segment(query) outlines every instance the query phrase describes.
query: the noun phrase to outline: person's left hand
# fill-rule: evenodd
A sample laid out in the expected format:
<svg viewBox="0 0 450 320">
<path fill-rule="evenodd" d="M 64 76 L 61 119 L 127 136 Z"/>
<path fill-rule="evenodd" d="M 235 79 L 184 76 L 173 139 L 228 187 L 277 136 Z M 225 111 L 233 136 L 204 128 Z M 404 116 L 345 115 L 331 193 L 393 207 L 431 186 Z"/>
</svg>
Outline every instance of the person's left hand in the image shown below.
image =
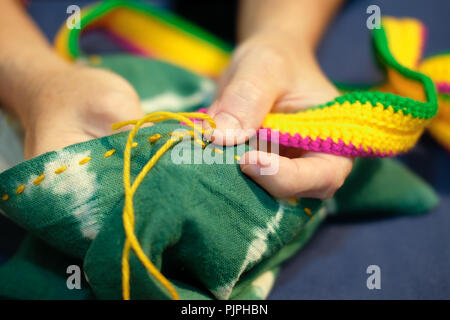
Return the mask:
<svg viewBox="0 0 450 320">
<path fill-rule="evenodd" d="M 114 133 L 111 128 L 111 123 L 132 119 L 138 119 L 144 116 L 137 93 L 131 85 L 123 78 L 109 71 L 74 65 L 69 65 L 58 69 L 39 78 L 35 88 L 28 87 L 27 91 L 30 93 L 27 100 L 31 102 L 22 110 L 21 119 L 25 129 L 25 158 L 31 158 L 52 150 L 57 150 L 66 146 L 105 136 Z"/>
<path fill-rule="evenodd" d="M 246 130 L 259 128 L 268 112 L 290 112 L 303 109 L 330 101 L 339 95 L 337 90 L 321 71 L 313 52 L 308 46 L 293 45 L 294 41 L 279 35 L 257 35 L 250 38 L 237 48 L 233 56 L 231 64 L 219 81 L 219 96 L 207 112 L 218 124 L 213 136 L 214 143 L 222 145 L 241 143 L 247 140 Z M 241 170 L 275 197 L 280 198 L 297 197 L 330 198 L 344 182 L 352 167 L 353 159 L 329 154 L 312 152 L 291 148 L 280 148 L 280 155 L 266 153 L 262 151 L 250 151 L 241 158 Z M 271 161 L 279 161 L 279 171 L 272 175 L 261 175 L 261 168 L 271 166 Z M 234 137 L 230 140 L 230 129 Z"/>
</svg>

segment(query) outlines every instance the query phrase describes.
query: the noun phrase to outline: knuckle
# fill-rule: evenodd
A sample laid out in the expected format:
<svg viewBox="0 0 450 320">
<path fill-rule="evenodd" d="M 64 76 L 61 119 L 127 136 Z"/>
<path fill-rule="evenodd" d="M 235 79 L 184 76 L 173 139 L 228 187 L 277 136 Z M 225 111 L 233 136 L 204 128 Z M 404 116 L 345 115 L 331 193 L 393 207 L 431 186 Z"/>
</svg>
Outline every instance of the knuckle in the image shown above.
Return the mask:
<svg viewBox="0 0 450 320">
<path fill-rule="evenodd" d="M 268 66 L 277 67 L 284 66 L 286 61 L 285 55 L 282 50 L 279 49 L 272 46 L 266 45 L 264 45 L 259 48 L 257 48 L 258 50 L 258 55 L 261 60 L 267 63 Z"/>
<path fill-rule="evenodd" d="M 339 174 L 335 171 L 330 169 L 329 171 L 328 169 L 328 174 L 326 175 L 325 184 L 325 188 L 322 194 L 321 199 L 328 199 L 332 197 L 333 197 L 336 192 L 343 184 L 345 180 L 344 176 L 340 174 Z"/>
<path fill-rule="evenodd" d="M 262 90 L 258 85 L 256 81 L 250 78 L 242 78 L 232 82 L 225 90 L 224 94 L 229 97 L 237 104 L 244 105 L 242 106 L 248 107 L 258 101 L 262 95 Z"/>
<path fill-rule="evenodd" d="M 129 85 L 130 84 L 126 82 L 117 90 L 109 90 L 109 91 L 106 98 L 112 101 L 116 101 L 119 103 L 128 102 L 131 100 L 135 101 L 139 101 L 139 97 L 136 91 Z"/>
<path fill-rule="evenodd" d="M 288 65 L 290 60 L 287 55 L 282 49 L 271 46 L 264 46 L 255 49 L 258 50 L 257 55 L 255 55 L 258 62 L 261 66 L 260 72 L 265 76 L 268 76 L 272 78 L 279 78 L 281 72 L 288 72 L 290 68 Z"/>
<path fill-rule="evenodd" d="M 269 42 L 259 41 L 258 43 L 254 43 L 249 46 L 245 46 L 242 48 L 238 48 L 236 55 L 236 59 L 242 59 L 245 55 L 245 58 L 250 64 L 258 66 L 258 73 L 262 75 L 274 77 L 279 75 L 280 70 L 288 71 L 292 60 L 289 51 L 280 45 Z"/>
<path fill-rule="evenodd" d="M 97 103 L 102 106 L 119 105 L 123 103 L 128 99 L 129 100 L 125 95 L 119 92 L 109 91 L 109 90 L 105 92 L 99 92 L 94 98 L 96 103 Z"/>
<path fill-rule="evenodd" d="M 139 106 L 139 98 L 131 93 L 116 91 L 105 90 L 104 92 L 98 92 L 98 94 L 91 96 L 89 104 L 94 113 L 98 113 L 115 114 L 121 114 L 132 111 L 134 110 L 129 109 L 135 106 Z"/>
</svg>

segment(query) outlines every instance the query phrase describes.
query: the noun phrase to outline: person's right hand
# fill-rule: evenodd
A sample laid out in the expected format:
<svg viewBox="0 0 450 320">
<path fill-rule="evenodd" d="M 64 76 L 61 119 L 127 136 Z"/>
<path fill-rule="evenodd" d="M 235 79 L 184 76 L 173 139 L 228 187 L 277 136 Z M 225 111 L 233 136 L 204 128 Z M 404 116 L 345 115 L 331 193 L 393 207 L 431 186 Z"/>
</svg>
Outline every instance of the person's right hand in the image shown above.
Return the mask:
<svg viewBox="0 0 450 320">
<path fill-rule="evenodd" d="M 266 32 L 249 37 L 236 50 L 230 65 L 220 80 L 218 97 L 207 112 L 216 120 L 217 128 L 213 134 L 214 143 L 221 145 L 239 144 L 249 138 L 249 129 L 258 130 L 268 112 L 293 112 L 331 101 L 340 94 L 322 72 L 316 59 L 313 49 L 306 44 L 300 46 L 298 39 L 293 39 L 280 33 Z M 262 151 L 250 151 L 243 156 L 241 162 L 241 170 L 276 198 L 298 197 L 329 198 L 341 187 L 352 168 L 353 162 L 351 158 L 316 152 L 311 152 L 294 148 L 280 148 L 280 155 L 274 154 L 269 155 Z M 279 167 L 278 171 L 270 175 L 263 175 L 261 169 L 265 167 Z"/>
<path fill-rule="evenodd" d="M 62 68 L 46 73 L 35 87 L 27 90 L 29 104 L 24 109 L 21 115 L 22 121 L 25 128 L 25 157 L 29 158 L 73 144 L 112 134 L 111 124 L 126 120 L 142 118 L 144 114 L 141 109 L 138 95 L 129 83 L 121 77 L 108 71 L 75 65 L 67 65 Z"/>
</svg>

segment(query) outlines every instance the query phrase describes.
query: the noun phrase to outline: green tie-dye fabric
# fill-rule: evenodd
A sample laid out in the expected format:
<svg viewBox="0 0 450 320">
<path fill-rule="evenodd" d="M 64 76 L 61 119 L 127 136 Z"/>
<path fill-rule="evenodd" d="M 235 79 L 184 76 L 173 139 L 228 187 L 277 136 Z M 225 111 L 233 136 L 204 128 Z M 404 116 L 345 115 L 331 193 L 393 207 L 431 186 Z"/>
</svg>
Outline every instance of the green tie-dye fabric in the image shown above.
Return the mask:
<svg viewBox="0 0 450 320">
<path fill-rule="evenodd" d="M 203 148 L 189 140 L 177 145 L 162 157 L 146 177 L 134 196 L 135 218 L 135 232 L 144 250 L 151 260 L 174 285 L 182 299 L 265 299 L 268 294 L 283 262 L 301 249 L 328 214 L 417 214 L 427 211 L 438 203 L 435 194 L 424 182 L 393 159 L 358 159 L 348 180 L 331 200 L 300 199 L 296 201 L 275 199 L 240 172 L 236 159 L 234 164 L 173 163 L 171 151 L 195 160 L 195 155 L 211 152 L 211 148 Z M 0 268 L 0 296 L 11 298 L 52 299 L 118 299 L 122 298 L 121 263 L 124 236 L 122 213 L 124 200 L 123 183 L 123 154 L 127 133 L 121 133 L 75 145 L 24 162 L 0 174 L 0 195 L 9 195 L 7 200 L 0 200 L 0 212 L 30 231 L 19 252 Z M 145 112 L 161 109 L 173 111 L 192 110 L 208 106 L 214 94 L 212 82 L 165 63 L 127 56 L 103 57 L 100 67 L 107 68 L 124 76 L 138 90 Z M 138 145 L 132 149 L 131 174 L 133 179 L 148 160 L 169 137 L 172 131 L 187 127 L 171 121 L 140 129 L 135 139 Z M 163 299 L 171 297 L 147 272 L 135 255 L 131 252 L 131 297 L 135 299 Z M 85 278 L 81 291 L 66 289 L 67 267 L 73 264 L 82 265 Z M 250 148 L 242 146 L 223 148 L 223 159 L 233 159 Z M 151 145 L 147 138 L 158 133 L 162 138 Z M 45 178 L 38 186 L 33 183 L 43 173 Z M 14 192 L 21 185 L 26 186 L 21 194 Z M 63 166 L 68 168 L 57 175 L 55 170 Z M 105 158 L 105 153 L 114 149 L 115 153 Z M 92 160 L 80 164 L 87 156 Z"/>
</svg>

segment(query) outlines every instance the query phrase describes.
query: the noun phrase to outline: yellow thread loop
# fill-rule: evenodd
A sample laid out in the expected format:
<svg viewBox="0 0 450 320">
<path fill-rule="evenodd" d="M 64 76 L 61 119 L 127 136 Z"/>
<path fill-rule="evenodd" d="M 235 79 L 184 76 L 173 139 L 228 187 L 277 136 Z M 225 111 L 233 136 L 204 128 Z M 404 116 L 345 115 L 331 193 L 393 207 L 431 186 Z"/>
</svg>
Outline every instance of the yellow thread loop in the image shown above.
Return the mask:
<svg viewBox="0 0 450 320">
<path fill-rule="evenodd" d="M 65 166 L 63 166 L 54 171 L 55 174 L 59 174 L 67 170 L 67 167 Z"/>
<path fill-rule="evenodd" d="M 22 194 L 25 189 L 25 185 L 21 185 L 14 191 L 18 194 Z"/>
<path fill-rule="evenodd" d="M 137 142 L 133 142 L 132 144 L 132 148 L 134 148 L 138 146 L 138 143 Z"/>
<path fill-rule="evenodd" d="M 240 161 L 241 157 L 237 155 L 234 157 L 237 161 Z"/>
<path fill-rule="evenodd" d="M 214 150 L 216 153 L 223 154 L 223 150 L 216 148 L 214 148 Z"/>
<path fill-rule="evenodd" d="M 91 157 L 86 157 L 79 161 L 79 165 L 83 165 L 87 163 L 91 160 Z"/>
<path fill-rule="evenodd" d="M 115 149 L 110 149 L 112 150 L 107 151 L 104 155 L 105 158 L 112 156 L 116 151 Z"/>
<path fill-rule="evenodd" d="M 177 139 L 181 136 L 185 134 L 186 133 L 182 132 L 174 131 L 175 132 L 171 132 L 170 135 L 172 138 Z"/>
<path fill-rule="evenodd" d="M 173 299 L 178 300 L 179 297 L 177 292 L 167 278 L 165 278 L 149 259 L 141 247 L 137 238 L 134 232 L 134 216 L 133 197 L 137 189 L 147 174 L 164 154 L 176 143 L 182 140 L 186 136 L 197 137 L 195 130 L 203 134 L 207 132 L 192 122 L 189 118 L 194 118 L 206 120 L 210 123 L 211 127 L 215 128 L 214 120 L 207 115 L 202 113 L 182 113 L 160 112 L 155 112 L 147 115 L 143 118 L 139 120 L 132 120 L 114 124 L 111 126 L 115 130 L 119 129 L 127 125 L 134 124 L 134 128 L 130 131 L 124 151 L 124 169 L 123 173 L 125 200 L 123 212 L 123 221 L 126 238 L 122 254 L 122 290 L 124 300 L 130 300 L 130 274 L 129 255 L 132 248 L 138 258 L 147 270 L 170 294 Z M 169 119 L 173 119 L 184 123 L 195 131 L 177 132 L 178 133 L 172 135 L 164 144 L 149 160 L 139 173 L 132 184 L 130 171 L 131 163 L 131 149 L 133 144 L 133 140 L 139 129 L 144 123 L 163 121 Z M 149 142 L 154 142 L 161 137 L 158 133 L 149 138 Z"/>
<path fill-rule="evenodd" d="M 45 176 L 46 175 L 42 174 L 40 176 L 36 178 L 33 182 L 34 185 L 38 185 L 44 180 Z"/>
<path fill-rule="evenodd" d="M 307 208 L 304 208 L 304 212 L 309 215 L 311 215 L 312 212 L 311 209 Z"/>
<path fill-rule="evenodd" d="M 132 120 L 115 123 L 111 126 L 113 130 L 117 130 L 125 126 L 134 124 L 135 126 L 139 123 L 158 122 L 171 119 L 180 121 L 184 123 L 196 131 L 200 132 L 205 135 L 211 132 L 211 130 L 202 129 L 201 125 L 196 124 L 191 121 L 190 118 L 205 120 L 209 123 L 212 129 L 216 129 L 216 125 L 214 121 L 209 115 L 202 113 L 197 113 L 193 112 L 189 113 L 176 113 L 161 111 L 157 112 L 154 112 L 147 115 L 143 118 L 139 120 Z"/>
<path fill-rule="evenodd" d="M 5 193 L 2 197 L 3 202 L 4 201 L 7 201 L 9 198 L 10 197 L 6 194 Z"/>
<path fill-rule="evenodd" d="M 201 139 L 196 139 L 195 142 L 203 147 L 207 146 L 206 145 Z"/>
</svg>

